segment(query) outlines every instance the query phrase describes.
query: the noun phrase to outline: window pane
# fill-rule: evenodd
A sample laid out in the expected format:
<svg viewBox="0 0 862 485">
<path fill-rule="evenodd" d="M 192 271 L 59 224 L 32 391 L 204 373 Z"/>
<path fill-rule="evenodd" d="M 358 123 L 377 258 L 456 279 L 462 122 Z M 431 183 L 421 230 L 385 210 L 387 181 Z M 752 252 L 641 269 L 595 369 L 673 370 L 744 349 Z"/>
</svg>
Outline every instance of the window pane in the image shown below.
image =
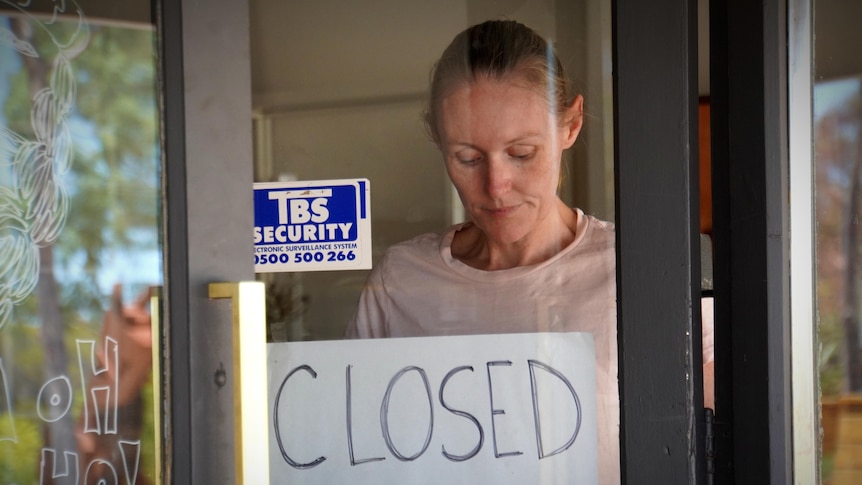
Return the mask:
<svg viewBox="0 0 862 485">
<path fill-rule="evenodd" d="M 506 18 L 520 20 L 551 40 L 576 88 L 584 95 L 586 116 L 583 131 L 574 146 L 565 152 L 560 193 L 564 201 L 604 220 L 613 220 L 612 96 L 609 3 L 597 0 L 577 2 L 525 2 L 516 8 L 497 2 L 378 2 L 374 9 L 339 1 L 296 4 L 259 0 L 251 4 L 251 21 L 256 181 L 317 180 L 365 177 L 371 180 L 374 260 L 375 264 L 390 245 L 427 232 L 440 232 L 465 217 L 459 198 L 446 176 L 440 153 L 425 131 L 422 120 L 431 68 L 453 36 L 468 26 L 487 19 Z M 341 338 L 368 272 L 350 271 L 262 275 L 276 294 L 270 297 L 269 317 L 272 336 L 275 341 Z"/>
<path fill-rule="evenodd" d="M 0 2 L 0 14 L 0 256 L 0 483 L 40 483 L 40 477 L 68 477 L 83 483 L 152 483 L 156 474 L 156 419 L 152 374 L 152 346 L 149 290 L 162 282 L 159 230 L 159 138 L 154 43 L 149 1 L 89 9 L 84 0 L 79 7 L 75 2 L 37 2 L 43 11 L 27 2 Z"/>
<path fill-rule="evenodd" d="M 462 337 L 472 343 L 475 373 L 457 375 L 486 376 L 489 381 L 505 372 L 506 365 L 475 363 L 506 339 L 499 334 L 530 333 L 529 343 L 535 334 L 584 333 L 595 339 L 593 383 L 584 395 L 584 408 L 599 409 L 589 423 L 599 443 L 590 449 L 599 456 L 584 469 L 598 465 L 602 483 L 619 482 L 615 272 L 612 218 L 614 213 L 610 1 L 512 2 L 447 0 L 440 2 L 381 1 L 372 5 L 341 1 L 305 3 L 258 0 L 250 4 L 256 182 L 369 179 L 374 271 L 314 271 L 259 274 L 267 286 L 271 397 L 306 380 L 302 373 L 287 386 L 287 375 L 273 376 L 273 356 L 295 341 L 341 340 L 345 337 Z M 583 113 L 574 93 L 564 104 L 546 93 L 559 92 L 541 67 L 515 78 L 500 76 L 493 102 L 482 103 L 477 80 L 475 104 L 462 99 L 442 111 L 482 122 L 444 135 L 428 132 L 458 125 L 452 120 L 424 124 L 429 98 L 429 73 L 453 38 L 468 27 L 493 19 L 513 19 L 533 29 L 542 43 L 538 60 L 548 60 L 547 40 L 583 98 Z M 533 443 L 494 441 L 491 434 L 496 419 L 505 419 L 485 403 L 480 411 L 468 407 L 474 428 L 486 430 L 480 443 L 470 441 L 475 435 L 460 435 L 467 448 L 453 448 L 442 416 L 423 447 L 423 433 L 415 448 L 398 448 L 417 436 L 409 433 L 388 435 L 386 423 L 376 423 L 386 436 L 370 449 L 358 441 L 367 422 L 354 418 L 356 442 L 327 454 L 328 460 L 315 462 L 320 452 L 300 458 L 291 442 L 270 455 L 273 473 L 302 473 L 296 463 L 314 463 L 304 478 L 358 459 L 354 477 L 388 471 L 395 462 L 439 463 L 443 477 L 458 456 L 474 464 L 502 460 L 493 473 L 503 471 L 508 452 L 530 450 L 532 463 L 544 473 L 511 483 L 548 483 L 572 477 L 573 467 L 551 470 L 553 459 L 538 461 L 535 456 L 560 450 L 538 446 L 532 416 L 507 437 L 529 430 Z M 422 367 L 435 339 L 410 340 L 412 368 L 403 374 L 384 369 L 369 377 L 357 364 L 337 373 L 341 383 L 323 403 L 315 398 L 333 373 L 315 365 L 315 387 L 303 394 L 307 418 L 290 427 L 290 406 L 275 404 L 277 442 L 289 434 L 313 441 L 318 434 L 336 442 L 343 437 L 343 425 L 326 433 L 305 433 L 328 408 L 344 392 L 344 378 L 357 397 L 367 382 L 402 378 L 420 391 L 433 389 L 433 413 L 443 412 L 443 376 Z M 497 243 L 546 241 L 563 233 L 568 233 L 538 258 L 503 268 L 493 257 L 472 259 L 455 247 L 467 232 Z M 484 224 L 478 196 L 511 183 L 531 208 L 537 199 L 540 217 L 525 217 L 522 225 L 510 224 L 506 212 L 520 214 L 513 199 L 497 196 L 499 232 Z M 345 327 L 374 305 L 368 303 L 381 273 L 387 274 L 384 302 L 372 325 Z M 355 402 L 355 411 L 373 421 L 397 412 L 379 402 Z M 302 353 L 302 348 L 338 348 L 347 354 L 371 344 L 367 341 L 291 347 L 285 358 Z M 407 240 L 400 248 L 425 252 L 414 261 L 398 260 L 390 248 Z M 495 182 L 497 164 L 519 171 L 519 176 Z M 386 366 L 396 355 L 381 351 L 387 357 L 367 360 L 368 366 Z M 575 118 L 578 126 L 570 149 L 561 150 Z M 407 466 L 399 479 L 407 483 L 421 468 Z M 550 419 L 543 425 L 566 430 L 571 421 Z M 423 400 L 414 422 L 427 423 L 427 404 Z M 476 153 L 459 153 L 460 165 L 450 147 L 460 143 Z M 541 190 L 526 184 L 539 180 L 535 166 L 542 166 Z M 310 441 L 308 448 L 326 451 L 326 442 Z M 519 343 L 527 353 L 538 352 L 537 344 Z M 483 186 L 474 177 L 478 171 L 488 174 Z M 528 119 L 531 129 L 510 133 Z M 516 397 L 494 393 L 494 403 Z M 544 440 L 564 444 L 568 435 Z M 590 443 L 584 433 L 573 446 Z M 455 133 L 477 139 L 454 141 Z M 455 87 L 441 97 L 454 100 Z M 479 140 L 481 132 L 498 141 Z M 573 224 L 537 224 L 551 220 Z M 521 101 L 516 112 L 504 110 Z M 440 455 L 441 442 L 450 456 Z M 467 453 L 475 443 L 477 456 Z M 427 256 L 425 267 L 417 259 Z"/>
<path fill-rule="evenodd" d="M 862 63 L 848 46 L 862 42 L 862 33 L 850 19 L 862 14 L 859 4 L 829 0 L 816 0 L 815 5 L 815 53 L 814 124 L 817 249 L 817 301 L 819 325 L 819 375 L 822 398 L 822 460 L 821 475 L 824 482 L 833 484 L 858 483 L 862 476 L 862 447 L 858 441 L 859 421 L 862 414 L 862 346 L 860 327 L 862 319 L 862 227 L 859 223 L 862 200 L 862 173 Z"/>
</svg>

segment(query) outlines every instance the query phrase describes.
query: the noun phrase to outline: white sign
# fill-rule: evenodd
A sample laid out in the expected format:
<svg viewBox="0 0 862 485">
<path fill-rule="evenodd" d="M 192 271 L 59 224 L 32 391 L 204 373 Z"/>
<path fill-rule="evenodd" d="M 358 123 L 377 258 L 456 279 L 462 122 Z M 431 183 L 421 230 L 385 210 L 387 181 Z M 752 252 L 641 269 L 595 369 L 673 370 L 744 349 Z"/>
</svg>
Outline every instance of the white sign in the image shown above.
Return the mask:
<svg viewBox="0 0 862 485">
<path fill-rule="evenodd" d="M 258 183 L 254 184 L 255 225 L 254 230 L 255 272 L 291 272 L 371 269 L 370 183 L 367 179 L 340 180 Z"/>
<path fill-rule="evenodd" d="M 421 484 L 590 484 L 597 483 L 597 447 L 595 357 L 591 333 L 534 333 L 480 336 L 412 338 L 268 344 L 268 383 L 270 422 L 270 479 L 272 484 L 377 484 L 388 483 Z"/>
</svg>

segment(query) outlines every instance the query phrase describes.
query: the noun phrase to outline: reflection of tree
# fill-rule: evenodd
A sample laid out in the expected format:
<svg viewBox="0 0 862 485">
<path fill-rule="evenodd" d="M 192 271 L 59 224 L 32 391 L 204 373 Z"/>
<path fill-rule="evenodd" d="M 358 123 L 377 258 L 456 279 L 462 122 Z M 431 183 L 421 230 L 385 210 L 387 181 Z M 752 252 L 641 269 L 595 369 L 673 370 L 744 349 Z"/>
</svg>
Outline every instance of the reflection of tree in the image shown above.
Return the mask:
<svg viewBox="0 0 862 485">
<path fill-rule="evenodd" d="M 818 269 L 818 305 L 820 313 L 823 365 L 821 375 L 824 394 L 834 394 L 843 391 L 862 392 L 862 347 L 860 343 L 859 278 L 860 254 L 859 215 L 862 198 L 860 179 L 862 167 L 862 101 L 858 95 L 849 102 L 833 110 L 819 121 L 816 128 L 816 150 Z M 843 387 L 838 381 L 839 353 L 842 355 L 846 370 Z M 839 341 L 844 341 L 844 349 L 839 349 Z"/>
<path fill-rule="evenodd" d="M 86 50 L 74 58 L 74 76 L 78 81 L 75 99 L 76 136 L 73 163 L 67 178 L 70 209 L 63 233 L 54 246 L 58 264 L 66 268 L 59 297 L 79 310 L 89 310 L 93 316 L 100 314 L 108 302 L 97 286 L 97 277 L 106 256 L 122 251 L 155 250 L 158 207 L 157 166 L 158 153 L 157 110 L 154 95 L 156 89 L 152 31 L 145 29 L 107 28 L 94 26 Z M 34 84 L 45 85 L 51 74 L 50 68 L 21 55 L 21 60 L 32 65 L 14 78 L 4 110 L 10 129 L 27 137 L 32 137 L 30 110 Z M 38 52 L 51 52 L 51 41 L 45 32 L 34 29 L 29 35 Z M 73 31 L 77 26 L 58 23 L 52 29 Z M 52 271 L 52 267 L 44 265 L 43 270 Z"/>
<path fill-rule="evenodd" d="M 70 169 L 57 181 L 65 184 L 65 202 L 69 208 L 61 236 L 38 240 L 39 270 L 33 299 L 18 302 L 15 322 L 28 321 L 28 316 L 39 322 L 44 374 L 38 384 L 58 376 L 76 377 L 77 372 L 69 372 L 69 347 L 77 337 L 91 338 L 98 329 L 99 316 L 113 305 L 100 292 L 97 278 L 107 256 L 132 250 L 156 250 L 157 207 L 158 199 L 157 157 L 158 141 L 152 30 L 94 27 L 86 49 L 79 53 L 79 45 L 59 47 L 56 39 L 71 40 L 79 31 L 80 25 L 59 21 L 47 26 L 21 17 L 9 23 L 18 43 L 32 46 L 33 56 L 19 50 L 22 69 L 11 78 L 10 91 L 3 109 L 8 125 L 6 133 L 14 133 L 14 141 L 41 140 L 39 130 L 47 126 L 53 129 L 58 110 L 44 112 L 49 123 L 37 124 L 31 115 L 46 89 L 56 86 L 59 61 L 74 63 L 73 101 L 64 115 L 75 121 L 77 139 L 72 141 L 68 122 L 63 127 L 63 135 L 69 138 L 63 148 L 69 151 L 66 167 Z M 45 446 L 59 450 L 76 451 L 75 418 L 71 413 L 51 426 Z M 119 419 L 131 419 L 129 428 L 140 427 L 140 414 L 125 413 Z M 0 223 L 6 220 L 4 210 L 29 204 L 5 204 L 0 196 Z M 23 178 L 19 175 L 6 193 L 21 189 Z M 31 389 L 19 381 L 14 390 L 36 395 Z M 44 180 L 48 169 L 26 180 Z M 0 278 L 8 263 L 0 260 Z M 58 200 L 56 194 L 45 192 L 52 200 Z M 0 329 L 9 338 L 11 328 Z M 18 354 L 19 363 L 30 356 Z M 89 333 L 82 329 L 81 323 L 89 326 Z M 0 244 L 4 234 L 0 226 Z M 142 368 L 150 368 L 146 359 Z M 5 314 L 0 304 L 0 318 Z M 49 148 L 39 153 L 52 153 Z"/>
<path fill-rule="evenodd" d="M 854 392 L 862 391 L 862 345 L 860 345 L 859 310 L 858 306 L 859 290 L 858 272 L 859 268 L 859 226 L 858 221 L 860 209 L 860 168 L 862 168 L 862 104 L 857 96 L 851 112 L 855 111 L 856 127 L 856 154 L 851 153 L 852 166 L 846 216 L 845 220 L 847 265 L 845 283 L 845 298 L 843 320 L 847 343 L 848 377 L 849 389 Z"/>
<path fill-rule="evenodd" d="M 27 76 L 29 97 L 33 102 L 30 116 L 33 141 L 23 142 L 19 151 L 22 155 L 16 158 L 17 189 L 27 207 L 24 213 L 30 241 L 39 249 L 39 271 L 36 292 L 39 303 L 38 309 L 41 325 L 41 337 L 45 353 L 45 376 L 48 383 L 47 396 L 64 396 L 64 390 L 54 378 L 68 375 L 68 356 L 63 340 L 63 324 L 58 297 L 59 291 L 54 273 L 53 246 L 64 224 L 68 202 L 60 168 L 68 167 L 70 154 L 66 151 L 68 134 L 68 118 L 74 102 L 74 80 L 62 77 L 70 77 L 69 60 L 65 52 L 59 52 L 51 64 L 45 58 L 29 55 L 21 55 Z M 48 447 L 57 450 L 76 450 L 71 416 L 65 415 L 49 424 Z M 25 20 L 12 19 L 12 29 L 19 41 L 32 45 L 34 29 Z M 53 219 L 52 230 L 47 234 L 39 230 L 41 218 Z"/>
</svg>

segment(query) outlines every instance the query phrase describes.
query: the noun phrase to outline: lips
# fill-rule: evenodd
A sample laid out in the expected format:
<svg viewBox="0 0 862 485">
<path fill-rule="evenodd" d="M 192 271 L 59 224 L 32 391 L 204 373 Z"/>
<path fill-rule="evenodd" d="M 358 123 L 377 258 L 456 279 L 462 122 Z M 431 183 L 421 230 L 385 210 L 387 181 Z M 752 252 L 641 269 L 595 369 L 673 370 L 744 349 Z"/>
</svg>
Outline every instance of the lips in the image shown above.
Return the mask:
<svg viewBox="0 0 862 485">
<path fill-rule="evenodd" d="M 486 213 L 487 213 L 493 217 L 497 218 L 498 217 L 505 217 L 511 214 L 516 211 L 519 206 L 510 206 L 498 208 L 493 208 L 485 209 Z"/>
</svg>

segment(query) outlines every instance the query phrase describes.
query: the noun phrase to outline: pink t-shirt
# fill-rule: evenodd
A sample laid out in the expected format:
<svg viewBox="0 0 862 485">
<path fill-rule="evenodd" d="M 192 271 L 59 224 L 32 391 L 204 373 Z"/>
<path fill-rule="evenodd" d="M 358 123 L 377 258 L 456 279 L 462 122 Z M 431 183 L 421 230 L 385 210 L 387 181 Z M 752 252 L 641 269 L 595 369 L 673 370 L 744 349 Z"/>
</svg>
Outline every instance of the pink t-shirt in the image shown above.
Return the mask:
<svg viewBox="0 0 862 485">
<path fill-rule="evenodd" d="M 599 475 L 601 484 L 615 484 L 620 482 L 619 437 L 619 403 L 617 361 L 615 258 L 613 224 L 604 222 L 575 209 L 578 214 L 575 240 L 551 259 L 536 265 L 493 271 L 477 270 L 455 259 L 450 252 L 454 235 L 464 224 L 454 226 L 442 235 L 426 234 L 391 247 L 372 272 L 361 296 L 357 311 L 347 328 L 347 338 L 374 338 L 538 332 L 589 332 L 593 334 L 596 355 L 599 459 Z"/>
</svg>

